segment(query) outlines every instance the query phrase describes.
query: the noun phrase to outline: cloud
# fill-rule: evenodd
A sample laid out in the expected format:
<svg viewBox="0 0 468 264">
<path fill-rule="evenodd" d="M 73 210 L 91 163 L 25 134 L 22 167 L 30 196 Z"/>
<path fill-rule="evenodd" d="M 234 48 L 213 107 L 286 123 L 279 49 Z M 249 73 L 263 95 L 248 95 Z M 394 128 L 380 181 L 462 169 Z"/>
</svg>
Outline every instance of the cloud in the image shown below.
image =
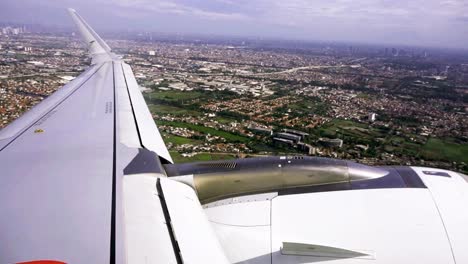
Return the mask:
<svg viewBox="0 0 468 264">
<path fill-rule="evenodd" d="M 203 9 L 193 6 L 187 5 L 181 2 L 160 1 L 160 0 L 152 1 L 154 0 L 120 0 L 112 1 L 106 0 L 101 2 L 108 3 L 114 3 L 116 6 L 130 10 L 126 12 L 138 11 L 140 15 L 142 13 L 148 15 L 161 14 L 168 14 L 188 16 L 193 16 L 201 19 L 216 20 L 247 20 L 250 18 L 241 13 L 213 11 L 208 9 Z"/>
<path fill-rule="evenodd" d="M 170 31 L 179 32 L 225 34 L 319 40 L 331 40 L 369 42 L 385 41 L 395 43 L 430 45 L 463 46 L 468 42 L 468 28 L 466 24 L 468 16 L 468 1 L 462 0 L 298 0 L 127 0 L 1 0 L 0 9 L 0 17 L 5 20 L 59 24 L 69 21 L 64 10 L 70 6 L 74 7 L 97 28 L 126 28 Z"/>
</svg>

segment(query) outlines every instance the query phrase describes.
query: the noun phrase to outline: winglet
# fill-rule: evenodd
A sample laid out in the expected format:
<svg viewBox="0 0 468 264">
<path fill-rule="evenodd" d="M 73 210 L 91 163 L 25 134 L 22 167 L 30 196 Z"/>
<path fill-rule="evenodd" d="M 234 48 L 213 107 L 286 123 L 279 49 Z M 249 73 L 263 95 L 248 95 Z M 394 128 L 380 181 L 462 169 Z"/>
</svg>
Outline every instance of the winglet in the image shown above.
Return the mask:
<svg viewBox="0 0 468 264">
<path fill-rule="evenodd" d="M 86 22 L 74 9 L 68 7 L 68 12 L 69 12 L 79 31 L 83 39 L 86 43 L 91 57 L 94 59 L 94 57 L 104 55 L 111 55 L 111 48 L 107 44 Z"/>
</svg>

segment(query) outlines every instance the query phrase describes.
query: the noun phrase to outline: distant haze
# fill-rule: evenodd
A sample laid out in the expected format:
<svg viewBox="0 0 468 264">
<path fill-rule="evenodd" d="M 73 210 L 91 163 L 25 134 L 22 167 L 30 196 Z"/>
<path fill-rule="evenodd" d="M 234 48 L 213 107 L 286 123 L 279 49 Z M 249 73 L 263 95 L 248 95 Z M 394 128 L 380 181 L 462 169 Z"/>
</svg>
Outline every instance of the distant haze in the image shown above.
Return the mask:
<svg viewBox="0 0 468 264">
<path fill-rule="evenodd" d="M 180 33 L 213 34 L 231 36 L 249 36 L 324 41 L 347 41 L 367 43 L 401 44 L 425 46 L 468 48 L 468 1 L 464 0 L 300 0 L 179 0 L 172 1 L 146 0 L 9 0 L 0 0 L 0 22 L 7 22 L 67 26 L 71 26 L 71 20 L 66 11 L 66 7 L 73 7 L 97 30 L 108 30 L 117 31 L 136 30 L 157 32 Z"/>
</svg>

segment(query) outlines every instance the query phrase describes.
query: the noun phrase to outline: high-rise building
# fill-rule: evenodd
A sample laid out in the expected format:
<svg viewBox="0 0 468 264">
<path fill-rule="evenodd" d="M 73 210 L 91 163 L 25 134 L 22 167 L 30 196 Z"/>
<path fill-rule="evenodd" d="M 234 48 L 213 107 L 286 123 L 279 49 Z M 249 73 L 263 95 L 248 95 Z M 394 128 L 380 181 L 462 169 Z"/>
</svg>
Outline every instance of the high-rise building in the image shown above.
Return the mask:
<svg viewBox="0 0 468 264">
<path fill-rule="evenodd" d="M 447 65 L 443 74 L 445 74 L 443 75 L 447 77 L 449 75 L 449 71 L 450 67 L 448 64 L 448 67 Z"/>
<path fill-rule="evenodd" d="M 301 136 L 299 136 L 294 134 L 283 132 L 279 132 L 281 133 L 277 133 L 276 136 L 278 138 L 289 140 L 295 142 L 293 143 L 297 143 L 301 141 Z"/>
<path fill-rule="evenodd" d="M 290 129 L 283 129 L 283 132 L 299 136 L 301 137 L 301 140 L 305 140 L 309 135 L 308 133 L 296 130 Z"/>
</svg>

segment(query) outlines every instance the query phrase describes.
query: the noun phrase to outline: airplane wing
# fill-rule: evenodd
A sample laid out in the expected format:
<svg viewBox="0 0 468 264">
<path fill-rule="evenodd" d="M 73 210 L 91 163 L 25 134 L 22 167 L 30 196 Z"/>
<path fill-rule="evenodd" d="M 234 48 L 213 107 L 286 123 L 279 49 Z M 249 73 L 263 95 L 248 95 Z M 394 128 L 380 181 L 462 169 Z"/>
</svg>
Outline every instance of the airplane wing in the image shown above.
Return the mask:
<svg viewBox="0 0 468 264">
<path fill-rule="evenodd" d="M 166 182 L 158 183 L 159 189 L 156 188 L 157 178 L 165 176 L 161 165 L 173 162 L 142 96 L 131 68 L 112 52 L 109 47 L 74 10 L 70 9 L 70 13 L 87 45 L 93 63 L 86 71 L 21 117 L 0 132 L 0 241 L 0 263 L 18 263 L 41 260 L 51 260 L 69 263 L 178 263 L 182 257 L 189 259 L 194 257 L 186 250 L 183 257 L 179 252 L 183 241 L 178 245 L 168 223 L 170 216 L 164 206 L 166 202 L 160 199 L 165 186 L 171 199 L 167 204 L 179 199 L 170 193 L 173 187 L 186 196 L 195 195 L 190 187 L 170 185 Z M 178 201 L 178 207 L 193 207 L 191 211 L 201 210 L 200 204 Z"/>
</svg>

